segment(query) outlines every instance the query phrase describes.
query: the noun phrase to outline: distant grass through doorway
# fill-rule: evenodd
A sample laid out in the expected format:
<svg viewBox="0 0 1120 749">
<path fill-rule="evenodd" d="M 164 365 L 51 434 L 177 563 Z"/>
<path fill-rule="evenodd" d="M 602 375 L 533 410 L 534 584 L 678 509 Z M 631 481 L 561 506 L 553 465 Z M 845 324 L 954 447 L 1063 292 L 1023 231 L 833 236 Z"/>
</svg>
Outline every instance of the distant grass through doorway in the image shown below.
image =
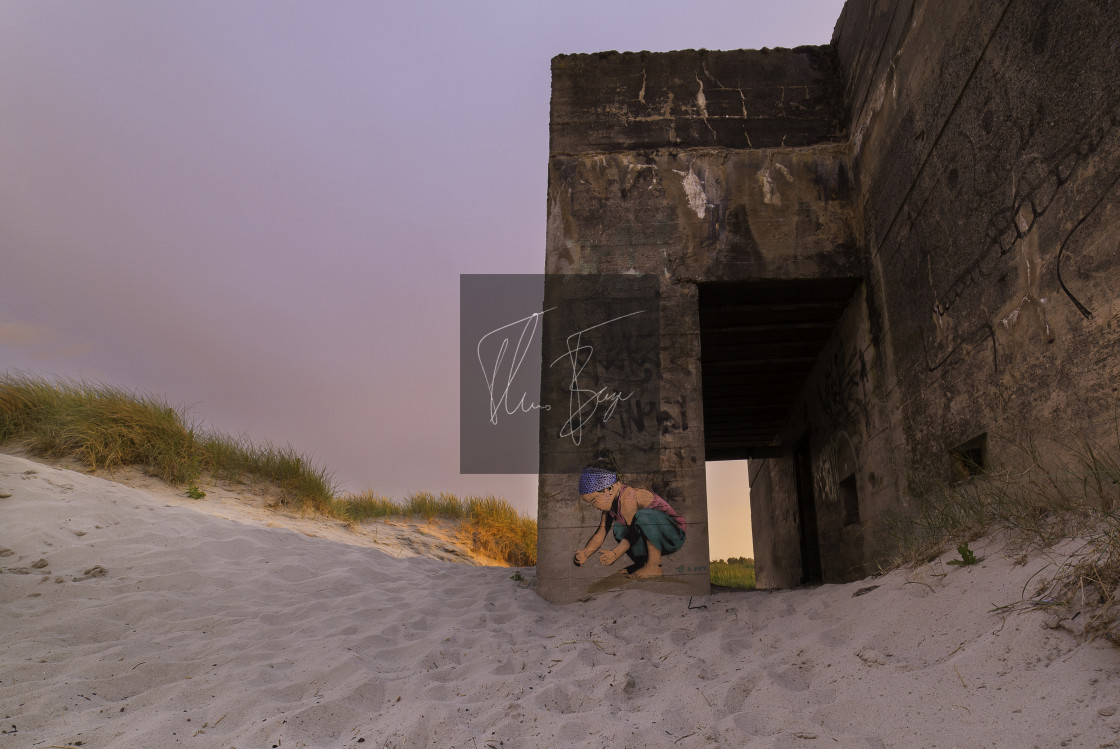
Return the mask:
<svg viewBox="0 0 1120 749">
<path fill-rule="evenodd" d="M 753 558 L 733 557 L 726 560 L 712 560 L 710 568 L 711 585 L 746 590 L 755 590 L 755 570 Z"/>
<path fill-rule="evenodd" d="M 750 509 L 747 460 L 735 461 L 710 461 L 706 463 L 707 502 L 711 580 L 714 585 L 750 589 L 754 588 L 753 542 Z"/>
</svg>

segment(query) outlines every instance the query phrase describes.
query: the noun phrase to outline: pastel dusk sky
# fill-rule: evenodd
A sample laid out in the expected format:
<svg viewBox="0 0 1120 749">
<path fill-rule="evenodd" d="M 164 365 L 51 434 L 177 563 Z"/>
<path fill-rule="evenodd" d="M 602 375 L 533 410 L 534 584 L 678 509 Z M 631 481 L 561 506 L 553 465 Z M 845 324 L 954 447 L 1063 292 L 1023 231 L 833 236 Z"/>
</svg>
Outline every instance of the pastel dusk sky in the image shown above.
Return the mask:
<svg viewBox="0 0 1120 749">
<path fill-rule="evenodd" d="M 216 429 L 293 447 L 326 465 L 345 489 L 372 489 L 396 498 L 418 489 L 504 496 L 523 512 L 536 513 L 536 476 L 459 474 L 459 275 L 543 272 L 551 57 L 576 52 L 783 47 L 829 43 L 842 0 L 615 2 L 605 0 L 448 2 L 147 0 L 2 0 L 0 10 L 0 371 L 82 378 L 158 394 Z M 745 478 L 712 480 L 710 511 L 745 540 Z M 713 538 L 712 558 L 750 551 Z"/>
</svg>

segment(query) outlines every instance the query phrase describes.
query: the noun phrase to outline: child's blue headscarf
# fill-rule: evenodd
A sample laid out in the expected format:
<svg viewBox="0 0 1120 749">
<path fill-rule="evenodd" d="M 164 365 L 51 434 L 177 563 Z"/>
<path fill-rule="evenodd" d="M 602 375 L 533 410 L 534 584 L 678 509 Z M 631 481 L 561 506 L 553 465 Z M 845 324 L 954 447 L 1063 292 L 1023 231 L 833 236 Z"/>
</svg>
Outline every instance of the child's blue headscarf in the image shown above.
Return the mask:
<svg viewBox="0 0 1120 749">
<path fill-rule="evenodd" d="M 588 467 L 583 469 L 579 479 L 579 494 L 584 495 L 600 491 L 609 487 L 615 483 L 618 479 L 617 474 L 608 470 L 596 468 Z"/>
</svg>

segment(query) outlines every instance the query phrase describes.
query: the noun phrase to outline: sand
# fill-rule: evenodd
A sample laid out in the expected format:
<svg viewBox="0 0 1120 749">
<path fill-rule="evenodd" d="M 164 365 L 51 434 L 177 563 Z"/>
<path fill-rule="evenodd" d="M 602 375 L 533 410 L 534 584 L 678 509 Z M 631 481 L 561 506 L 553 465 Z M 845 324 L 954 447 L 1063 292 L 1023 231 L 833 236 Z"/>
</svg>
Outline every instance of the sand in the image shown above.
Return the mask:
<svg viewBox="0 0 1120 749">
<path fill-rule="evenodd" d="M 221 516 L 135 487 L 0 454 L 0 532 L 0 747 L 237 747 L 496 747 L 1120 747 L 1120 651 L 1104 641 L 1083 642 L 1050 611 L 990 612 L 1023 597 L 1024 585 L 1047 561 L 1008 559 L 993 540 L 972 545 L 984 562 L 969 568 L 932 564 L 850 584 L 780 592 L 723 593 L 690 599 L 629 590 L 566 606 L 548 604 L 531 589 L 532 571 L 464 565 L 417 556 L 406 558 L 334 537 L 315 537 L 238 516 L 234 505 Z"/>
</svg>

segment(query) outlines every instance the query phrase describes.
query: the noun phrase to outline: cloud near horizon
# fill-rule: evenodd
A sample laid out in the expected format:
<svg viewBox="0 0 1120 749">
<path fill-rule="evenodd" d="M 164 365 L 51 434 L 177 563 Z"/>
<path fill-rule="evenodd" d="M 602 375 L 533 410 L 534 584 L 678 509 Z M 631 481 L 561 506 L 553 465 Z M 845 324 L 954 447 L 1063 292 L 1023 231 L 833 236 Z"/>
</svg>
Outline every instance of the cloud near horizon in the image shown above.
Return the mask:
<svg viewBox="0 0 1120 749">
<path fill-rule="evenodd" d="M 26 350 L 33 359 L 46 360 L 78 357 L 87 353 L 92 349 L 92 344 L 85 343 L 66 344 L 62 342 L 63 336 L 52 327 L 29 323 L 0 321 L 0 346 L 7 346 Z"/>
</svg>

